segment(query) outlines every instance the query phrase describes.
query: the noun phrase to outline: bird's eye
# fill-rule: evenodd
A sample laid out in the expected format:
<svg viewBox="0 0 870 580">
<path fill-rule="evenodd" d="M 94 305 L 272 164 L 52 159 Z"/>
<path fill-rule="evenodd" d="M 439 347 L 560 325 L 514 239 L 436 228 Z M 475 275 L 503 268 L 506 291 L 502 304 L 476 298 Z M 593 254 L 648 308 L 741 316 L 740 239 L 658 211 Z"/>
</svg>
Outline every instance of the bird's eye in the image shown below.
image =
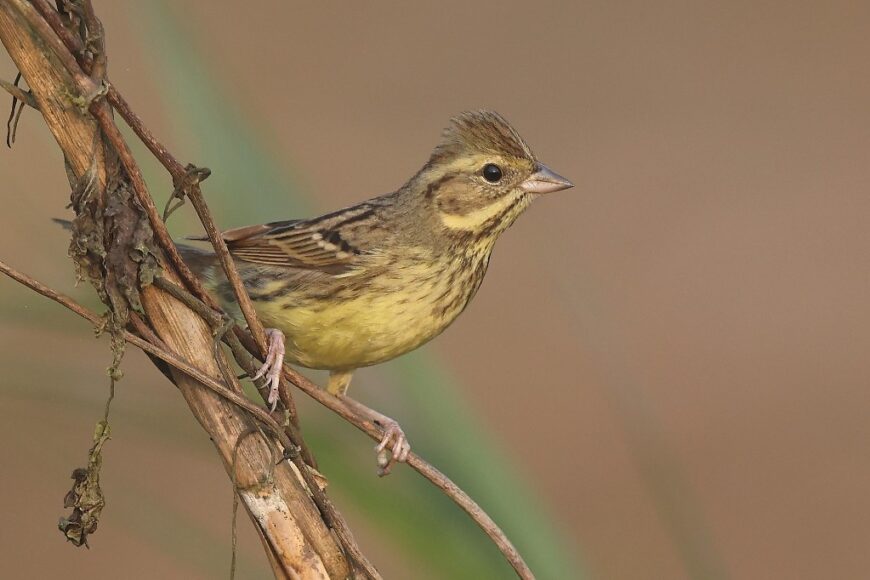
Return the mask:
<svg viewBox="0 0 870 580">
<path fill-rule="evenodd" d="M 492 183 L 496 183 L 501 180 L 502 176 L 502 172 L 501 168 L 497 165 L 490 163 L 484 166 L 483 171 L 483 176 L 488 182 Z"/>
</svg>

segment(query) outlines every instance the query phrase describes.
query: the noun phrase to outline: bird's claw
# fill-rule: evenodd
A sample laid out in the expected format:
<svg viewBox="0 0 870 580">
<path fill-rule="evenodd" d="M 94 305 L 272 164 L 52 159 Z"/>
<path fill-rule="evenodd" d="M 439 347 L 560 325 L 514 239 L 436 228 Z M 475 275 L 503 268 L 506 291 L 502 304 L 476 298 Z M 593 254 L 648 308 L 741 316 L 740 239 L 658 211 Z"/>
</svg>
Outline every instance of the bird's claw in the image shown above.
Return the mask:
<svg viewBox="0 0 870 580">
<path fill-rule="evenodd" d="M 268 350 L 266 359 L 263 364 L 252 378 L 255 380 L 265 377 L 266 381 L 270 388 L 267 398 L 267 402 L 271 411 L 275 410 L 277 404 L 279 391 L 280 378 L 283 366 L 285 353 L 285 339 L 284 335 L 280 330 L 274 329 L 266 329 L 268 341 Z"/>
<path fill-rule="evenodd" d="M 411 447 L 403 431 L 397 422 L 391 419 L 382 420 L 383 436 L 379 444 L 375 447 L 379 469 L 377 475 L 382 476 L 388 475 L 391 471 L 392 467 L 398 462 L 406 462 L 411 451 Z"/>
</svg>

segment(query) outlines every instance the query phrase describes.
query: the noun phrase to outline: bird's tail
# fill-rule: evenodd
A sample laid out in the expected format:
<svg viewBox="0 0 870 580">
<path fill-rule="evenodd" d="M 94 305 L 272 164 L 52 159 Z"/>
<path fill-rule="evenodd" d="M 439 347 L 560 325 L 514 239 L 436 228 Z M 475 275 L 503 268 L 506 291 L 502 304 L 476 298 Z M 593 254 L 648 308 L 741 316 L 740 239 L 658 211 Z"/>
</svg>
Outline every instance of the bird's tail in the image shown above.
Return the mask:
<svg viewBox="0 0 870 580">
<path fill-rule="evenodd" d="M 176 243 L 176 247 L 184 260 L 190 267 L 195 272 L 202 277 L 210 278 L 212 275 L 212 268 L 216 262 L 216 257 L 214 253 L 211 249 L 204 249 L 191 246 L 184 244 Z"/>
</svg>

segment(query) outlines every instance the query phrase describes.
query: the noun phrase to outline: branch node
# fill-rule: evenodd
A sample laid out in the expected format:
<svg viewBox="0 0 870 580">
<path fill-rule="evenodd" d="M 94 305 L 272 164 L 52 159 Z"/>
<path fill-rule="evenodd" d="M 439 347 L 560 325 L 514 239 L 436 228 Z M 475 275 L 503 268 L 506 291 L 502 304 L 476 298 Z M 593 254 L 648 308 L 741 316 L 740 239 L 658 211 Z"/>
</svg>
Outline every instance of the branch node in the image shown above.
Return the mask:
<svg viewBox="0 0 870 580">
<path fill-rule="evenodd" d="M 165 223 L 169 216 L 185 204 L 185 199 L 192 187 L 196 186 L 211 175 L 211 169 L 203 167 L 201 168 L 189 163 L 185 169 L 184 173 L 180 175 L 173 174 L 174 189 L 165 206 L 162 218 Z"/>
<path fill-rule="evenodd" d="M 107 82 L 102 81 L 94 87 L 95 88 L 82 95 L 74 95 L 70 94 L 70 101 L 84 114 L 89 111 L 93 103 L 100 99 L 102 99 L 108 94 L 109 86 Z"/>
</svg>

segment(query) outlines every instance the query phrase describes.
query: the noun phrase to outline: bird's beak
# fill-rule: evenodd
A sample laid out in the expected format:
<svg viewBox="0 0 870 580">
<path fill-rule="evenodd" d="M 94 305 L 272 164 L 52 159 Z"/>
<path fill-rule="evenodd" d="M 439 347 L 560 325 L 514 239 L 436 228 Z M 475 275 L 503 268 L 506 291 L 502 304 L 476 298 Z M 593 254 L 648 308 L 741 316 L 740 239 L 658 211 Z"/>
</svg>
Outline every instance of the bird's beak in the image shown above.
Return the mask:
<svg viewBox="0 0 870 580">
<path fill-rule="evenodd" d="M 574 186 L 572 182 L 556 173 L 543 164 L 538 164 L 537 169 L 530 177 L 520 184 L 520 188 L 529 193 L 541 194 L 554 192 L 570 188 Z"/>
</svg>

